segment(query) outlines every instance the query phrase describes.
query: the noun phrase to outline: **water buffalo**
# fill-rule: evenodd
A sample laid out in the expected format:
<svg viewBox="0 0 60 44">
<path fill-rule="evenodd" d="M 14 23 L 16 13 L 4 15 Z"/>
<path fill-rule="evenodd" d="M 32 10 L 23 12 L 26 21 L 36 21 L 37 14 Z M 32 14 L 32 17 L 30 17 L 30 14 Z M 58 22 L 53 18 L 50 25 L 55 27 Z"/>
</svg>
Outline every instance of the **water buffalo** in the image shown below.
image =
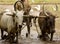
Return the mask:
<svg viewBox="0 0 60 44">
<path fill-rule="evenodd" d="M 40 16 L 47 16 L 45 17 L 38 18 L 38 22 L 41 32 L 40 38 L 41 37 L 43 37 L 44 41 L 45 40 L 47 36 L 49 38 L 48 34 L 51 34 L 51 36 L 50 40 L 52 41 L 54 32 L 55 32 L 55 16 L 49 12 L 45 11 L 47 12 L 43 11 L 45 12 L 41 11 L 39 15 Z"/>
<path fill-rule="evenodd" d="M 14 5 L 14 9 L 16 11 L 20 9 L 20 6 L 22 6 L 24 10 L 24 15 L 29 15 L 30 9 L 32 8 L 30 7 L 31 6 L 24 3 L 25 1 L 23 1 L 21 0 L 21 1 L 16 1 Z M 30 24 L 31 24 L 31 17 L 23 17 L 23 23 L 26 23 L 28 32 L 27 35 L 29 35 L 30 34 Z M 21 34 L 21 29 L 19 33 Z M 21 4 L 21 5 L 20 4 Z"/>
<path fill-rule="evenodd" d="M 19 32 L 18 26 L 21 30 L 23 19 L 23 15 L 24 11 L 22 10 L 14 12 L 13 12 L 8 9 L 5 9 L 8 11 L 3 12 L 3 15 L 1 12 L 0 16 L 1 14 L 0 23 L 1 33 L 1 37 L 3 40 L 4 36 L 4 32 L 5 30 L 8 34 L 8 35 L 7 39 L 8 37 L 11 42 L 15 39 L 16 36 L 16 42 L 18 42 L 18 30 Z"/>
</svg>

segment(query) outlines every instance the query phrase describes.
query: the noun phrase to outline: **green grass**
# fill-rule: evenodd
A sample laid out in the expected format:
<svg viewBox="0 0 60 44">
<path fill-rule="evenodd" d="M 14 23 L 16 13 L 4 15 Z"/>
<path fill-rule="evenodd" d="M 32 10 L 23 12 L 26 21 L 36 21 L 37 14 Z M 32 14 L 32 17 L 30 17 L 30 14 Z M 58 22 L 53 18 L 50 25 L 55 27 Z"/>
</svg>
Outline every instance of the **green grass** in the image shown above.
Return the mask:
<svg viewBox="0 0 60 44">
<path fill-rule="evenodd" d="M 50 3 L 60 3 L 60 0 L 34 0 L 34 3 L 39 3 L 43 2 Z M 0 4 L 12 4 L 17 0 L 0 0 Z M 29 0 L 30 3 L 32 3 L 32 0 Z"/>
<path fill-rule="evenodd" d="M 14 4 L 16 0 L 0 0 L 0 4 Z"/>
<path fill-rule="evenodd" d="M 39 3 L 43 2 L 50 3 L 60 3 L 60 0 L 34 0 L 34 3 Z M 28 0 L 30 1 L 31 4 L 32 2 L 32 0 Z"/>
</svg>

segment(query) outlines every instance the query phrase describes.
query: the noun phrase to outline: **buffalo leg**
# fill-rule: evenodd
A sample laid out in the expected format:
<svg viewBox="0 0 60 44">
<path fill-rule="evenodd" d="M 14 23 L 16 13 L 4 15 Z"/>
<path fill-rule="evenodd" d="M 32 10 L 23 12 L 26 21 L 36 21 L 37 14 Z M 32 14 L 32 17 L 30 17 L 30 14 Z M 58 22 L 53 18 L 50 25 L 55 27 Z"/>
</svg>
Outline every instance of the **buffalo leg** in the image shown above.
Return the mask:
<svg viewBox="0 0 60 44">
<path fill-rule="evenodd" d="M 3 34 L 3 30 L 1 28 L 1 36 L 2 40 L 4 39 L 3 35 L 4 36 Z"/>
<path fill-rule="evenodd" d="M 19 33 L 21 36 L 21 26 L 19 26 Z"/>
<path fill-rule="evenodd" d="M 46 40 L 46 32 L 45 31 L 41 31 L 42 35 L 41 33 L 40 39 L 41 37 L 45 42 Z"/>
<path fill-rule="evenodd" d="M 16 41 L 18 44 L 18 32 L 16 32 Z"/>
<path fill-rule="evenodd" d="M 30 28 L 29 24 L 30 26 L 29 18 L 26 19 L 28 19 L 26 23 L 28 32 L 27 38 L 29 34 L 30 36 Z"/>
<path fill-rule="evenodd" d="M 11 43 L 16 42 L 15 40 L 14 42 L 15 36 L 15 34 L 11 33 L 10 33 L 8 37 L 9 37 L 10 44 Z"/>
<path fill-rule="evenodd" d="M 30 28 L 28 24 L 27 25 L 28 34 L 30 35 Z M 27 36 L 28 38 L 28 35 Z"/>
<path fill-rule="evenodd" d="M 52 41 L 53 38 L 53 34 L 55 33 L 51 33 L 51 37 L 50 41 Z"/>
<path fill-rule="evenodd" d="M 15 35 L 19 36 L 17 34 L 19 34 L 21 39 L 22 39 L 21 34 L 22 28 L 21 30 L 22 26 L 20 25 L 19 24 L 19 29 L 18 33 Z"/>
<path fill-rule="evenodd" d="M 8 38 L 10 43 L 12 43 L 12 38 L 10 33 L 8 33 Z"/>
</svg>

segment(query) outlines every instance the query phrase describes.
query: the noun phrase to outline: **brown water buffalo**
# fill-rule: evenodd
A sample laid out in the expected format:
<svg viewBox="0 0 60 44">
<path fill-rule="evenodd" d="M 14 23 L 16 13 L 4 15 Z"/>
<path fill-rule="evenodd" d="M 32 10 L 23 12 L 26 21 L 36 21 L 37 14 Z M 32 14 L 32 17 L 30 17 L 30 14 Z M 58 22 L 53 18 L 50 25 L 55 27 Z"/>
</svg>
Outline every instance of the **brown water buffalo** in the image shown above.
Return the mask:
<svg viewBox="0 0 60 44">
<path fill-rule="evenodd" d="M 45 17 L 38 18 L 38 22 L 41 32 L 40 38 L 41 37 L 43 37 L 43 40 L 47 40 L 45 39 L 49 38 L 48 34 L 51 34 L 50 40 L 52 41 L 54 32 L 55 32 L 55 16 L 51 14 L 51 13 L 46 11 L 46 12 L 41 11 L 39 15 L 40 16 L 47 16 Z"/>
</svg>

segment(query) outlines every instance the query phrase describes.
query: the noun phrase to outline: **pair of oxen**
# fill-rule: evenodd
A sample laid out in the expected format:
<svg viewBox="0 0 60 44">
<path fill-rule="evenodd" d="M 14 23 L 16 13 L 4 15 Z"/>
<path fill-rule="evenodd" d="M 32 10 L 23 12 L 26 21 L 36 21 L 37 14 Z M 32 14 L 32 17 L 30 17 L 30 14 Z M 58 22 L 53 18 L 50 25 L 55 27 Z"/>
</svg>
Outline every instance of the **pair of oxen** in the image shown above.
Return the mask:
<svg viewBox="0 0 60 44">
<path fill-rule="evenodd" d="M 29 26 L 31 22 L 31 18 L 33 17 L 26 18 L 25 16 L 23 19 L 23 15 L 28 15 L 31 8 L 29 8 L 29 5 L 27 9 L 26 8 L 24 12 L 22 5 L 21 7 L 22 4 L 21 3 L 19 4 L 18 2 L 17 7 L 17 8 L 16 12 L 12 12 L 8 10 L 4 12 L 3 11 L 0 15 L 0 22 L 1 34 L 1 38 L 4 39 L 4 36 L 3 31 L 7 31 L 8 35 L 6 38 L 10 40 L 12 43 L 12 40 L 14 40 L 16 36 L 16 40 L 18 43 L 18 33 L 19 31 L 21 35 L 21 31 L 22 23 L 23 21 L 27 23 L 26 24 L 28 29 L 28 34 L 30 34 L 30 26 Z M 46 16 L 44 17 L 39 17 L 38 19 L 38 23 L 41 31 L 41 35 L 39 37 L 43 39 L 43 40 L 47 40 L 45 39 L 49 38 L 48 34 L 51 34 L 50 40 L 52 41 L 54 32 L 55 32 L 55 18 L 57 18 L 50 13 L 51 12 L 48 12 L 44 11 L 46 12 L 41 11 L 39 15 L 40 16 Z M 37 17 L 36 16 L 36 18 L 37 18 Z"/>
</svg>

